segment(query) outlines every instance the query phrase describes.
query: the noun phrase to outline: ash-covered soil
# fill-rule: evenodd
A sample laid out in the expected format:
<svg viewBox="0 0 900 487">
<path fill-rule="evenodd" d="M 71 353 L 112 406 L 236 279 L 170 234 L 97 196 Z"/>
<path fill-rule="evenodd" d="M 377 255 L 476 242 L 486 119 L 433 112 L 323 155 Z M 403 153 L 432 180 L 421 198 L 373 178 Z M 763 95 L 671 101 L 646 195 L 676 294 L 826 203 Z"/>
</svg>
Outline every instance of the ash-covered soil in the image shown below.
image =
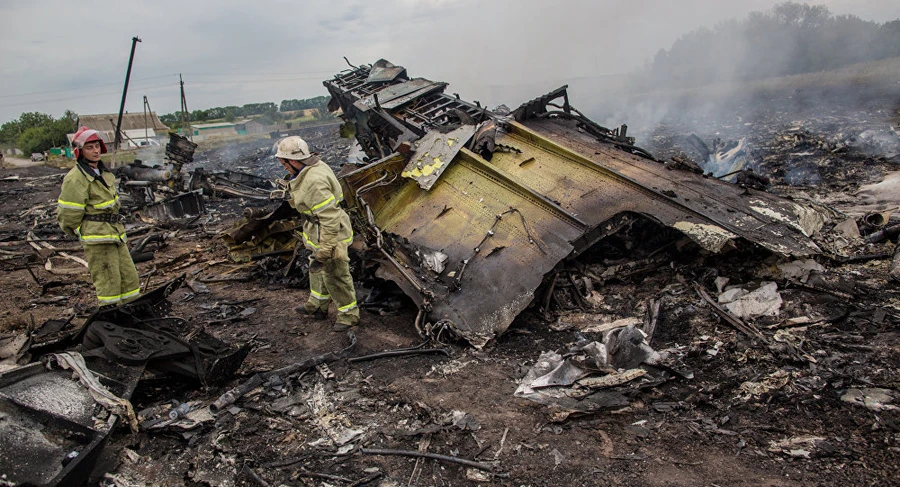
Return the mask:
<svg viewBox="0 0 900 487">
<path fill-rule="evenodd" d="M 452 341 L 427 346 L 444 347 L 448 353 L 334 362 L 327 368 L 267 382 L 225 411 L 189 431 L 174 427 L 130 433 L 125 428 L 115 433 L 100 463 L 102 485 L 380 485 L 482 485 L 535 486 L 578 485 L 890 485 L 897 482 L 895 467 L 900 459 L 900 415 L 890 402 L 865 405 L 840 400 L 851 390 L 881 389 L 898 398 L 900 292 L 888 274 L 894 242 L 836 245 L 840 238 L 824 238 L 823 245 L 849 256 L 876 256 L 848 263 L 820 256 L 822 267 L 802 285 L 775 274 L 776 258 L 747 244 L 722 255 L 708 255 L 670 235 L 645 238 L 648 228 L 636 227 L 601 244 L 580 262 L 584 269 L 612 270 L 601 283 L 595 279 L 591 313 L 612 318 L 645 317 L 649 303 L 660 302 L 658 321 L 649 345 L 675 359 L 679 372 L 662 381 L 637 380 L 617 387 L 628 403 L 577 414 L 513 396 L 521 380 L 544 351 L 566 352 L 575 343 L 602 339 L 599 334 L 558 326 L 567 312 L 556 308 L 544 317 L 537 306 L 521 315 L 507 333 L 480 351 Z M 215 235 L 231 227 L 249 201 L 208 200 L 209 216 L 198 226 L 169 232 L 168 245 L 137 267 L 151 287 L 183 272 L 200 279 L 248 274 L 250 280 L 210 282 L 208 294 L 182 287 L 171 296 L 172 313 L 227 341 L 251 343 L 253 350 L 228 386 L 206 389 L 168 376 L 144 378 L 133 400 L 136 411 L 176 400 L 205 405 L 254 374 L 346 347 L 348 336 L 330 331 L 330 320 L 318 321 L 292 312 L 309 294 L 297 281 L 278 279 L 266 262 L 238 265 L 227 260 L 227 249 Z M 685 106 L 655 128 L 650 140 L 637 141 L 663 159 L 691 148 L 678 142 L 693 133 L 706 142 L 744 139 L 753 169 L 772 178 L 775 192 L 829 205 L 856 203 L 853 191 L 900 168 L 893 158 L 845 142 L 869 130 L 884 130 L 900 121 L 900 105 L 861 103 L 836 108 L 814 105 L 815 112 L 786 106 L 783 97 L 798 95 L 780 92 L 754 106 L 752 120 L 741 104 L 710 112 Z M 0 170 L 0 178 L 17 174 L 21 179 L 0 182 L 1 332 L 5 336 L 72 313 L 75 326 L 92 310 L 94 296 L 86 273 L 52 274 L 44 268 L 45 257 L 14 241 L 24 240 L 29 231 L 78 256 L 78 242 L 65 240 L 54 229 L 55 201 L 64 171 L 45 167 Z M 693 289 L 695 282 L 714 295 L 719 276 L 750 290 L 764 281 L 776 281 L 783 303 L 778 314 L 751 320 L 764 338 L 746 336 L 721 320 Z M 396 292 L 363 308 L 355 356 L 414 346 L 423 342 L 414 327 L 416 309 Z M 259 140 L 204 152 L 196 158 L 212 166 L 280 177 L 277 166 L 265 154 L 272 142 Z M 310 141 L 336 170 L 346 160 L 350 142 L 338 138 L 336 126 Z M 419 450 L 476 461 L 493 467 L 493 473 L 442 461 L 367 453 L 363 449 Z M 384 283 L 358 282 L 360 302 L 375 288 L 391 291 Z M 51 268 L 78 271 L 78 265 L 56 254 Z"/>
</svg>

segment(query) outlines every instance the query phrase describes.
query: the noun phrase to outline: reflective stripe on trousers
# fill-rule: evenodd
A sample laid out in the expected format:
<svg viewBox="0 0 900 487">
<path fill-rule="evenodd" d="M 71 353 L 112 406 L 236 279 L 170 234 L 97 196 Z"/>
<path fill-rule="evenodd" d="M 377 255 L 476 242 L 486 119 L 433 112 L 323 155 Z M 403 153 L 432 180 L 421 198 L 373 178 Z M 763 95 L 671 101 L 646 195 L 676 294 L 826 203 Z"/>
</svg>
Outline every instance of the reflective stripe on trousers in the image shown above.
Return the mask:
<svg viewBox="0 0 900 487">
<path fill-rule="evenodd" d="M 137 272 L 126 245 L 122 243 L 90 243 L 83 246 L 91 277 L 100 304 L 105 305 L 132 300 L 140 295 L 140 285 Z"/>
</svg>

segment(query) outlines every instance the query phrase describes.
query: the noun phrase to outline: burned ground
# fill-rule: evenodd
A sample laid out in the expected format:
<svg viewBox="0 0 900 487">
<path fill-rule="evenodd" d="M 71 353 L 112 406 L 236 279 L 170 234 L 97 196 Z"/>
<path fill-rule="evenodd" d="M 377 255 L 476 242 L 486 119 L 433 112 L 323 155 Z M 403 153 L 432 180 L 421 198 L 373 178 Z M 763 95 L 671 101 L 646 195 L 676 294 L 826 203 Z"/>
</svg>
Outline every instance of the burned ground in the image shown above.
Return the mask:
<svg viewBox="0 0 900 487">
<path fill-rule="evenodd" d="M 898 390 L 900 302 L 897 285 L 888 276 L 894 243 L 840 245 L 843 255 L 867 257 L 850 262 L 820 256 L 823 271 L 814 271 L 803 281 L 778 272 L 779 259 L 748 244 L 718 255 L 708 254 L 675 232 L 638 221 L 564 267 L 549 315 L 542 315 L 540 299 L 516 319 L 511 329 L 479 351 L 459 343 L 431 344 L 449 352 L 355 362 L 335 361 L 326 368 L 269 380 L 220 414 L 187 431 L 172 427 L 114 434 L 101 462 L 105 485 L 364 485 L 456 485 L 698 485 L 853 485 L 894 483 L 900 451 L 900 417 L 889 399 Z M 208 200 L 209 215 L 190 228 L 173 230 L 152 261 L 137 264 L 151 286 L 184 271 L 209 287 L 181 288 L 170 297 L 173 313 L 227 341 L 251 343 L 252 351 L 229 386 L 205 389 L 165 377 L 145 378 L 133 399 L 135 410 L 167 405 L 172 399 L 206 405 L 251 375 L 346 347 L 349 337 L 329 331 L 329 321 L 316 321 L 291 311 L 308 296 L 301 282 L 277 279 L 260 263 L 232 264 L 217 233 L 232 227 L 246 201 Z M 747 122 L 738 122 L 739 106 L 715 118 L 685 109 L 663 121 L 645 146 L 662 159 L 688 149 L 679 142 L 693 133 L 708 144 L 747 137 L 747 154 L 757 172 L 772 177 L 776 193 L 838 205 L 855 205 L 853 191 L 897 169 L 897 159 L 870 153 L 847 142 L 868 130 L 885 130 L 900 119 L 900 106 L 872 102 L 831 109 L 818 97 L 814 111 L 788 111 L 779 92 Z M 599 340 L 602 333 L 585 331 L 570 323 L 585 312 L 563 307 L 589 304 L 588 320 L 603 321 L 636 317 L 642 322 L 658 302 L 658 319 L 649 344 L 678 366 L 652 380 L 636 380 L 616 388 L 628 402 L 592 411 L 575 412 L 513 396 L 520 382 L 545 350 L 564 353 L 579 342 Z M 76 325 L 93 307 L 93 293 L 85 274 L 50 274 L 27 247 L 3 242 L 1 329 L 5 336 L 72 313 Z M 63 170 L 37 167 L 1 172 L 21 179 L 0 182 L 3 241 L 23 240 L 33 226 L 37 237 L 58 238 L 52 222 Z M 416 308 L 400 293 L 364 306 L 353 357 L 422 343 L 414 327 Z M 696 292 L 694 284 L 715 295 L 718 277 L 752 291 L 763 281 L 776 282 L 783 303 L 778 315 L 748 320 L 763 333 L 753 338 L 729 326 Z M 198 155 L 218 167 L 262 173 L 259 167 L 277 167 L 262 155 L 272 143 L 262 140 Z M 418 450 L 477 461 L 494 469 L 494 474 L 441 461 L 371 454 L 376 449 Z M 335 168 L 346 158 L 347 145 L 333 129 L 314 142 Z M 848 401 L 855 390 L 869 395 L 869 405 Z M 54 269 L 73 269 L 77 265 L 53 256 Z M 53 241 L 78 256 L 76 241 Z M 366 281 L 358 289 L 361 299 L 376 285 Z M 843 239 L 825 239 L 823 246 L 830 249 Z M 888 400 L 871 400 L 882 389 Z"/>
</svg>

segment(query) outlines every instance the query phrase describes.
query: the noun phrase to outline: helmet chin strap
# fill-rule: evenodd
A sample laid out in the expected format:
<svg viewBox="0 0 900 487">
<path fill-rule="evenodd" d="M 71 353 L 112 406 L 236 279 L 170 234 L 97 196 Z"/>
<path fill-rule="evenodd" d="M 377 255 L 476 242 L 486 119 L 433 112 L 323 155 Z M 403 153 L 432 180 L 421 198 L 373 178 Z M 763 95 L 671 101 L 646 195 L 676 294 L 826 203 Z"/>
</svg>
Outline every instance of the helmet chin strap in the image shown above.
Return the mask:
<svg viewBox="0 0 900 487">
<path fill-rule="evenodd" d="M 301 161 L 290 159 L 286 159 L 288 162 L 288 164 L 293 171 L 292 176 L 296 176 L 306 168 L 306 165 Z M 296 166 L 299 165 L 299 167 Z"/>
</svg>

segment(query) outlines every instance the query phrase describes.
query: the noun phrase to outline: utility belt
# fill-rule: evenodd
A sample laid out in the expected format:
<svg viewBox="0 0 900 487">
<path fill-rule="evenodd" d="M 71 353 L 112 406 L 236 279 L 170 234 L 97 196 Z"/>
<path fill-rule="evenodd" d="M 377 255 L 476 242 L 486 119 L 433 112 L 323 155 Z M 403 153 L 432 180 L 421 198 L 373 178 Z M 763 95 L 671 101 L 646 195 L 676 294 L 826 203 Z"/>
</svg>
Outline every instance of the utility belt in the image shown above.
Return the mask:
<svg viewBox="0 0 900 487">
<path fill-rule="evenodd" d="M 90 221 L 104 222 L 113 224 L 118 223 L 125 223 L 125 216 L 121 214 L 117 213 L 105 213 L 101 214 L 87 214 L 83 215 L 83 220 Z"/>
</svg>

